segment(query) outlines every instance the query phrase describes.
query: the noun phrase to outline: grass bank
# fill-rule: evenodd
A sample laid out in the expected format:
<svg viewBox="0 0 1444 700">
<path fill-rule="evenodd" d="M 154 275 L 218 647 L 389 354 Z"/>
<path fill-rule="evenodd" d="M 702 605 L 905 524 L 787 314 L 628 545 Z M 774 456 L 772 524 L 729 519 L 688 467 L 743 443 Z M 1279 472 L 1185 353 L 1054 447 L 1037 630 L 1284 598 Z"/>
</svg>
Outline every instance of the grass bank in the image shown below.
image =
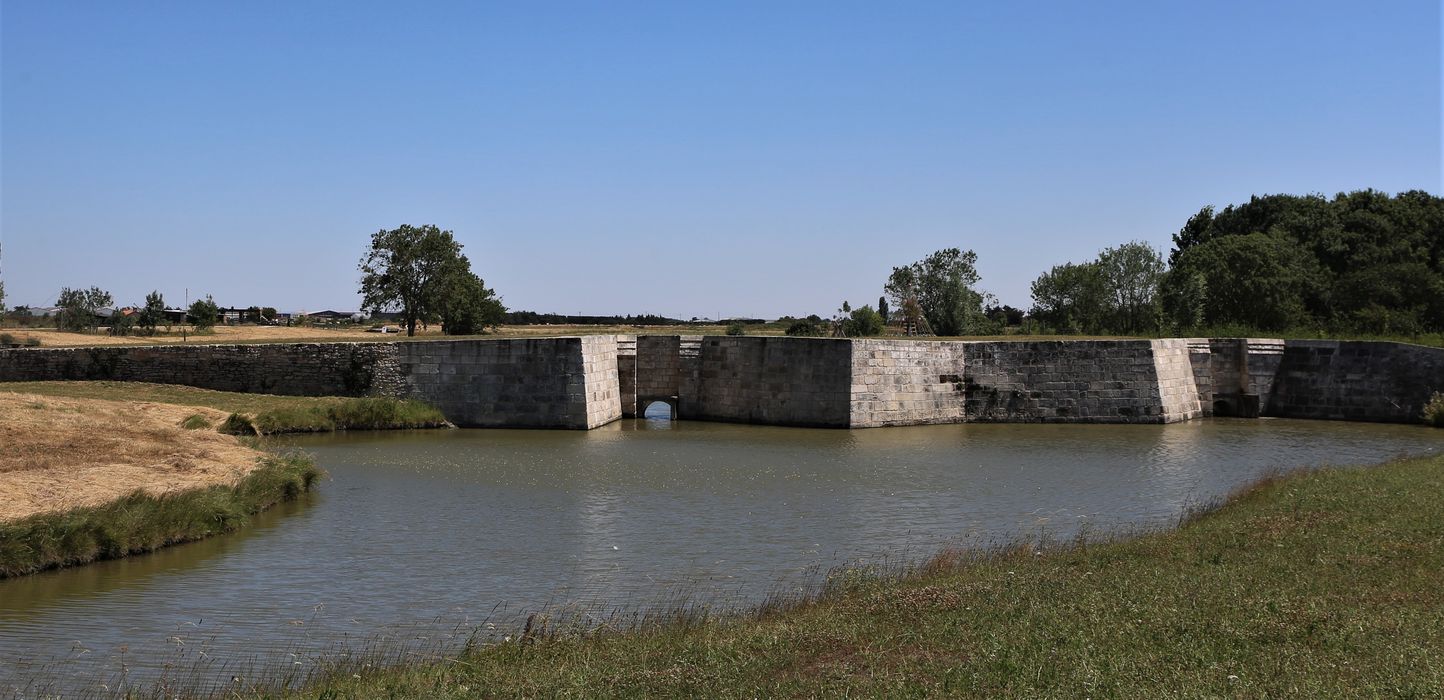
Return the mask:
<svg viewBox="0 0 1444 700">
<path fill-rule="evenodd" d="M 152 551 L 161 547 L 233 531 L 246 524 L 251 516 L 282 501 L 290 500 L 309 490 L 321 473 L 309 458 L 300 456 L 264 457 L 261 465 L 233 485 L 220 485 L 156 496 L 139 490 L 105 505 L 37 515 L 13 521 L 0 522 L 0 578 L 28 574 L 47 569 L 82 564 Z"/>
<path fill-rule="evenodd" d="M 211 408 L 232 413 L 220 424 L 221 431 L 239 434 L 266 434 L 296 432 L 323 432 L 352 429 L 362 430 L 431 428 L 448 426 L 446 419 L 437 409 L 417 401 L 385 398 L 305 397 L 226 392 L 174 385 L 103 381 L 51 381 L 47 382 L 20 382 L 0 384 L 0 391 L 4 391 L 60 397 L 120 401 L 139 401 Z"/>
<path fill-rule="evenodd" d="M 303 697 L 644 696 L 797 697 L 958 695 L 988 697 L 1270 697 L 1436 697 L 1444 685 L 1444 464 L 1444 456 L 1391 462 L 1376 467 L 1300 473 L 1267 481 L 1173 530 L 1106 542 L 1078 542 L 1042 551 L 1026 546 L 985 553 L 946 552 L 912 571 L 882 575 L 853 571 L 835 580 L 826 593 L 803 603 L 720 619 L 681 613 L 676 621 L 620 633 L 559 631 L 539 623 L 516 641 L 471 649 L 455 658 L 380 668 L 356 660 L 338 665 L 297 694 Z"/>
</svg>

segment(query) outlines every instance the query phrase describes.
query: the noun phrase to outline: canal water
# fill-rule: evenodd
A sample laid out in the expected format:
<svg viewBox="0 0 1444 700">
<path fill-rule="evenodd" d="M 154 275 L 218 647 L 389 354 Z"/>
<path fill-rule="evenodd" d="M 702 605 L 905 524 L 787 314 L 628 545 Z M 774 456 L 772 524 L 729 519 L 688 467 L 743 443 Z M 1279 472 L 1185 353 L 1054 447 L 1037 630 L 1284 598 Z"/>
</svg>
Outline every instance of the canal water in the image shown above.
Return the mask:
<svg viewBox="0 0 1444 700">
<path fill-rule="evenodd" d="M 1098 532 L 1173 524 L 1182 512 L 1281 468 L 1376 462 L 1395 455 L 1438 452 L 1444 433 L 1414 426 L 1272 420 L 1211 419 L 1170 425 L 955 425 L 856 430 L 820 430 L 652 420 L 623 421 L 594 431 L 471 430 L 344 434 L 290 439 L 283 444 L 310 452 L 329 473 L 316 494 L 268 512 L 238 533 L 124 560 L 0 581 L 0 695 L 41 690 L 109 691 L 166 677 L 191 685 L 303 676 L 327 653 L 377 651 L 415 655 L 453 649 L 472 634 L 506 636 L 531 611 L 546 609 L 593 621 L 627 610 L 672 606 L 684 600 L 717 606 L 745 605 L 812 586 L 833 566 L 915 561 L 948 544 L 981 546 L 1037 537 L 1070 538 L 1082 529 Z"/>
</svg>

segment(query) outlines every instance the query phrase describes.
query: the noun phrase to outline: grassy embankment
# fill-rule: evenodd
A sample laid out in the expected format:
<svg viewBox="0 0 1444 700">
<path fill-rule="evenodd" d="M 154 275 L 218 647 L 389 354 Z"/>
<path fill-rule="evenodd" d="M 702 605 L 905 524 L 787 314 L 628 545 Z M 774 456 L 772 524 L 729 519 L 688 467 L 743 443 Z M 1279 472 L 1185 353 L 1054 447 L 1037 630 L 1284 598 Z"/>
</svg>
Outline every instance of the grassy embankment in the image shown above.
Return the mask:
<svg viewBox="0 0 1444 700">
<path fill-rule="evenodd" d="M 173 385 L 101 381 L 53 381 L 49 382 L 17 382 L 0 384 L 0 391 L 6 391 L 62 397 L 151 402 L 212 408 L 231 413 L 219 426 L 220 431 L 236 434 L 268 434 L 294 432 L 326 432 L 336 430 L 364 430 L 434 428 L 450 425 L 437 409 L 416 401 L 385 398 L 302 397 L 224 392 Z"/>
<path fill-rule="evenodd" d="M 0 578 L 29 574 L 51 568 L 71 566 L 147 552 L 173 544 L 196 540 L 240 529 L 254 514 L 307 492 L 322 473 L 308 458 L 300 456 L 270 456 L 262 458 L 260 465 L 235 483 L 155 495 L 137 489 L 108 504 L 59 512 L 43 513 L 12 521 L 0 521 Z"/>
<path fill-rule="evenodd" d="M 456 658 L 380 668 L 357 659 L 337 667 L 299 693 L 306 697 L 624 696 L 796 697 L 960 695 L 1014 697 L 1271 697 L 1436 697 L 1444 686 L 1444 476 L 1444 456 L 1390 462 L 1377 467 L 1300 473 L 1266 481 L 1211 512 L 1187 519 L 1179 529 L 1106 542 L 1078 542 L 1040 552 L 1025 546 L 982 554 L 949 552 L 904 575 L 844 574 L 828 592 L 808 602 L 718 620 L 682 614 L 677 621 L 619 633 L 559 634 L 541 624 L 515 642 L 473 648 Z"/>
<path fill-rule="evenodd" d="M 123 556 L 233 530 L 254 513 L 308 490 L 320 472 L 307 457 L 268 455 L 242 439 L 207 429 L 225 419 L 226 413 L 211 408 L 130 401 L 113 401 L 0 392 L 0 557 L 0 578 Z"/>
</svg>

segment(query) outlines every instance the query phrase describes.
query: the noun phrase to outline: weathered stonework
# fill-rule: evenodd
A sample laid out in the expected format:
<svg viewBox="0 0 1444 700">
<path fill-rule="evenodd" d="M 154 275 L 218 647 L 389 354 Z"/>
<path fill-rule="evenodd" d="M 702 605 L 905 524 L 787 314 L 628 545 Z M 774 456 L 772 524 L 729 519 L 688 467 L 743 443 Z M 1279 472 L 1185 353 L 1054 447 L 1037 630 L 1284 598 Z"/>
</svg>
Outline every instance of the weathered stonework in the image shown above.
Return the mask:
<svg viewBox="0 0 1444 700">
<path fill-rule="evenodd" d="M 363 343 L 162 346 L 0 350 L 0 381 L 100 379 L 181 384 L 219 390 L 297 395 L 390 396 L 418 398 L 437 406 L 452 421 L 465 426 L 593 428 L 638 412 L 652 400 L 667 401 L 681 418 L 802 426 L 857 427 L 966 422 L 1176 422 L 1206 415 L 1279 416 L 1416 423 L 1431 392 L 1444 389 L 1444 349 L 1389 343 L 1255 339 L 1196 339 L 990 342 L 756 337 L 590 336 L 559 338 Z"/>
</svg>

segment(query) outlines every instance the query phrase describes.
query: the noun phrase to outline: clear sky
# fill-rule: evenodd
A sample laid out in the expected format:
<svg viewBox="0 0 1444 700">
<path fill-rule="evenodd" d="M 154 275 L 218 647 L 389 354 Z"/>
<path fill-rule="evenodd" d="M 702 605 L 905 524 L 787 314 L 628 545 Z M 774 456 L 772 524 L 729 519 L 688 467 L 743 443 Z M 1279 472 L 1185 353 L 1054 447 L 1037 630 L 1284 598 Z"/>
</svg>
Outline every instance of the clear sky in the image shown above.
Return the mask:
<svg viewBox="0 0 1444 700">
<path fill-rule="evenodd" d="M 51 305 L 61 286 L 102 286 L 124 305 L 158 288 L 172 304 L 209 292 L 221 304 L 312 310 L 358 306 L 356 265 L 372 232 L 408 222 L 454 230 L 478 272 L 512 308 L 569 313 L 657 313 L 677 316 L 829 314 L 844 301 L 875 304 L 890 269 L 950 245 L 977 251 L 983 287 L 1014 306 L 1030 306 L 1028 284 L 1044 269 L 1135 238 L 1161 247 L 1202 206 L 1245 201 L 1251 194 L 1423 189 L 1438 194 L 1441 186 L 1440 9 L 1437 1 L 1165 2 L 419 2 L 3 0 L 0 12 L 0 235 L 8 304 Z"/>
</svg>

